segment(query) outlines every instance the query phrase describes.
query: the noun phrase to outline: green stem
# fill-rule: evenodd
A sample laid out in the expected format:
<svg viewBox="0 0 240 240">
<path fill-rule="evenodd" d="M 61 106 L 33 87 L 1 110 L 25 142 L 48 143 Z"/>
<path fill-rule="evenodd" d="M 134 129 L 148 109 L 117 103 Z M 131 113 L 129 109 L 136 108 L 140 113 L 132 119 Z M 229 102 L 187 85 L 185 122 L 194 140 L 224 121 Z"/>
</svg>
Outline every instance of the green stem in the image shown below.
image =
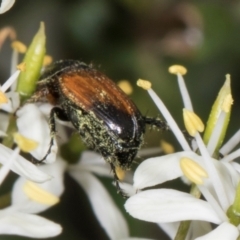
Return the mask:
<svg viewBox="0 0 240 240">
<path fill-rule="evenodd" d="M 3 140 L 2 144 L 7 147 L 12 148 L 13 144 L 14 144 L 13 135 L 14 132 L 17 132 L 16 119 L 16 118 L 13 114 L 11 115 L 10 116 L 9 123 L 6 133 L 7 135 Z"/>
<path fill-rule="evenodd" d="M 184 221 L 180 223 L 177 233 L 174 239 L 175 240 L 182 240 L 186 239 L 187 234 L 191 223 L 191 221 Z"/>
<path fill-rule="evenodd" d="M 227 215 L 229 219 L 229 222 L 236 226 L 239 226 L 240 222 L 240 183 L 239 183 L 237 188 L 235 197 L 234 202 L 228 209 L 227 211 Z"/>
<path fill-rule="evenodd" d="M 0 197 L 0 209 L 3 209 L 9 206 L 10 206 L 11 202 L 11 195 L 12 194 L 8 193 L 6 194 L 5 194 L 1 196 Z"/>
<path fill-rule="evenodd" d="M 238 183 L 238 184 L 235 197 L 234 202 L 232 206 L 233 206 L 233 210 L 238 217 L 240 217 L 240 183 Z"/>
<path fill-rule="evenodd" d="M 174 239 L 175 240 L 185 240 L 190 227 L 191 221 L 182 221 L 179 226 L 178 230 Z M 193 184 L 190 191 L 190 194 L 197 198 L 200 198 L 201 194 L 201 193 L 195 184 Z"/>
</svg>

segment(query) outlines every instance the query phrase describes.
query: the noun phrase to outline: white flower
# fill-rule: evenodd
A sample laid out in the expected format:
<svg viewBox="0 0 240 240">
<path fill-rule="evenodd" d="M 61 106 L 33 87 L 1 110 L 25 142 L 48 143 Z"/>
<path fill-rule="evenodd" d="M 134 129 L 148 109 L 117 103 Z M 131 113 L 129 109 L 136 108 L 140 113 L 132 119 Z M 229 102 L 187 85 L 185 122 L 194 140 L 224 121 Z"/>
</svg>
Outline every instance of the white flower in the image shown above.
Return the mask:
<svg viewBox="0 0 240 240">
<path fill-rule="evenodd" d="M 0 222 L 2 220 L 4 228 L 0 229 L 0 233 L 5 234 L 14 234 L 32 237 L 45 238 L 57 235 L 62 231 L 59 225 L 34 214 L 44 211 L 60 200 L 58 198 L 63 192 L 63 177 L 66 166 L 60 158 L 55 162 L 57 150 L 57 146 L 54 138 L 54 144 L 51 149 L 51 152 L 44 162 L 48 164 L 37 168 L 37 167 L 19 155 L 20 149 L 26 151 L 21 146 L 21 141 L 28 141 L 29 143 L 38 146 L 27 151 L 36 159 L 40 160 L 43 159 L 48 151 L 51 138 L 49 126 L 46 119 L 51 109 L 48 103 L 47 107 L 31 104 L 27 104 L 18 109 L 20 105 L 18 94 L 15 94 L 13 85 L 19 75 L 20 70 L 17 70 L 1 87 L 0 103 L 2 98 L 1 110 L 8 112 L 2 115 L 0 127 L 2 136 L 7 136 L 7 124 L 11 119 L 8 113 L 14 113 L 17 108 L 16 117 L 17 115 L 16 123 L 18 130 L 17 136 L 15 133 L 15 142 L 18 146 L 14 151 L 0 144 L 0 162 L 4 163 L 0 171 L 0 180 L 4 180 L 7 174 L 10 169 L 14 171 L 21 176 L 14 185 L 12 196 L 12 205 L 2 211 L 2 219 L 0 214 Z M 106 232 L 110 239 L 125 239 L 129 236 L 127 224 L 124 218 L 109 194 L 102 184 L 93 174 L 93 173 L 103 176 L 112 177 L 111 170 L 108 164 L 98 155 L 90 152 L 86 152 L 79 163 L 74 165 L 69 165 L 69 174 L 82 186 L 89 198 L 95 214 L 100 224 Z M 12 71 L 17 64 L 18 58 L 18 52 L 20 47 L 19 42 L 14 45 L 14 49 L 11 67 Z M 66 137 L 64 131 L 59 131 L 59 125 L 57 128 L 57 135 L 60 143 L 65 143 Z M 5 91 L 11 87 L 11 91 L 7 92 Z M 14 159 L 7 162 L 7 158 Z M 43 227 L 38 227 L 40 223 Z M 18 138 L 20 133 L 20 141 Z M 39 221 L 38 225 L 35 221 Z"/>
<path fill-rule="evenodd" d="M 193 108 L 182 77 L 179 73 L 178 78 L 184 104 L 187 109 L 187 120 L 190 120 L 190 127 L 187 126 L 189 132 L 193 133 L 194 137 L 194 149 L 199 151 L 199 155 L 194 152 L 191 148 L 165 106 L 152 89 L 148 90 L 150 95 L 153 99 L 168 123 L 172 131 L 178 140 L 184 151 L 159 157 L 149 159 L 140 164 L 134 175 L 134 187 L 139 190 L 165 182 L 179 177 L 186 176 L 192 181 L 196 183 L 198 188 L 206 200 L 202 200 L 194 197 L 193 195 L 176 190 L 170 189 L 164 189 L 144 190 L 129 198 L 125 205 L 126 210 L 134 217 L 147 221 L 159 223 L 160 227 L 163 222 L 163 228 L 172 239 L 177 231 L 178 225 L 173 226 L 172 223 L 180 221 L 191 220 L 205 221 L 219 225 L 215 230 L 210 232 L 210 225 L 204 230 L 196 232 L 192 227 L 188 235 L 188 239 L 195 239 L 196 237 L 203 236 L 198 239 L 236 239 L 239 235 L 239 231 L 237 227 L 229 223 L 229 219 L 227 211 L 234 201 L 237 186 L 240 179 L 240 175 L 236 170 L 236 166 L 223 159 L 222 162 L 211 157 L 218 144 L 227 113 L 221 111 L 221 107 L 209 141 L 206 147 L 200 135 L 197 131 L 203 130 L 200 119 L 196 118 L 191 112 Z M 237 154 L 232 154 L 231 161 L 239 155 L 239 150 Z M 188 159 L 187 164 L 180 165 L 183 159 Z M 222 233 L 224 230 L 229 234 L 227 238 Z M 229 86 L 228 79 L 224 86 L 228 89 Z M 228 90 L 224 89 L 226 98 L 228 98 Z M 191 194 L 199 194 L 198 191 Z M 222 102 L 226 101 L 223 97 Z M 198 130 L 193 129 L 197 126 Z"/>
<path fill-rule="evenodd" d="M 28 138 L 34 140 L 39 144 L 37 148 L 31 151 L 31 153 L 36 159 L 41 159 L 47 151 L 50 142 L 50 138 L 49 129 L 46 119 L 42 116 L 38 108 L 33 105 L 29 105 L 31 106 L 26 106 L 19 110 L 17 114 L 18 116 L 17 123 L 19 132 L 26 137 L 30 137 Z M 19 155 L 19 148 L 17 148 L 13 151 L 12 149 L 8 148 L 1 144 L 0 145 L 0 161 L 3 166 L 0 172 L 0 183 L 2 182 L 10 170 L 14 171 L 21 176 L 23 176 L 27 179 L 37 182 L 44 182 L 50 180 L 51 176 L 41 171 L 32 163 L 25 159 Z M 5 94 L 5 93 L 16 81 L 18 77 L 23 66 L 21 65 L 12 75 L 0 88 L 0 95 L 1 109 L 10 112 L 14 112 L 19 106 L 19 97 L 17 93 L 11 91 Z M 1 121 L 0 130 L 2 136 L 7 136 L 6 131 L 10 120 L 9 115 L 5 113 L 0 113 Z M 48 158 L 48 162 L 55 161 L 57 148 L 54 144 L 51 154 Z M 8 103 L 1 104 L 6 101 Z"/>
<path fill-rule="evenodd" d="M 18 235 L 35 238 L 46 238 L 55 236 L 60 234 L 61 232 L 61 226 L 55 223 L 37 215 L 18 212 L 12 211 L 12 209 L 3 209 L 5 210 L 0 210 L 0 234 L 5 234 Z"/>
<path fill-rule="evenodd" d="M 25 135 L 24 137 L 18 133 L 13 134 L 18 147 L 13 150 L 0 143 L 0 161 L 1 165 L 0 174 L 0 184 L 4 181 L 10 169 L 21 177 L 15 183 L 12 193 L 12 205 L 0 210 L 0 234 L 5 234 L 18 235 L 35 238 L 44 238 L 53 237 L 60 234 L 62 230 L 60 225 L 35 214 L 44 211 L 59 201 L 59 197 L 63 191 L 63 176 L 66 164 L 59 159 L 55 164 L 47 165 L 39 167 L 21 156 L 19 154 L 21 150 L 31 151 L 31 154 L 38 159 L 43 157 L 47 151 L 50 141 L 50 137 L 49 128 L 46 120 L 37 107 L 33 105 L 25 106 L 17 112 L 18 120 L 17 118 L 18 131 Z M 12 75 L 0 88 L 0 99 L 1 109 L 7 113 L 1 113 L 1 123 L 0 127 L 1 135 L 5 137 L 10 133 L 7 134 L 7 128 L 11 119 L 9 113 L 13 113 L 18 108 L 20 103 L 18 94 L 13 91 L 6 92 L 16 81 L 21 70 L 17 70 Z M 55 161 L 57 148 L 53 145 L 53 150 L 47 161 L 51 162 Z M 7 0 L 1 3 L 6 4 Z"/>
<path fill-rule="evenodd" d="M 18 151 L 15 155 L 15 151 L 8 148 L 0 144 L 0 162 L 3 166 L 3 167 L 9 163 L 12 158 L 12 156 L 14 157 L 12 162 L 10 166 L 8 164 L 8 168 L 12 170 L 12 171 L 29 180 L 40 183 L 43 182 L 50 180 L 52 177 L 46 173 L 38 169 L 38 167 L 18 154 Z M 1 171 L 0 174 L 1 175 Z"/>
<path fill-rule="evenodd" d="M 43 159 L 43 158 L 46 154 L 49 148 L 50 140 L 50 132 L 49 125 L 46 119 L 37 106 L 33 104 L 27 104 L 17 111 L 17 123 L 18 129 L 20 133 L 21 134 L 26 137 L 34 140 L 38 143 L 39 143 L 37 148 L 30 152 L 31 155 L 35 158 L 39 160 Z M 51 153 L 49 154 L 44 162 L 46 163 L 50 163 L 55 161 L 58 148 L 57 145 L 54 139 L 54 144 L 51 149 Z"/>
<path fill-rule="evenodd" d="M 37 200 L 33 200 L 34 196 L 25 189 L 32 189 L 34 192 L 34 186 L 37 186 L 47 192 L 48 192 L 57 197 L 61 196 L 64 190 L 63 181 L 64 177 L 64 173 L 66 169 L 66 163 L 62 159 L 58 158 L 58 159 L 55 163 L 39 166 L 39 169 L 49 175 L 52 176 L 51 180 L 43 183 L 34 183 L 33 187 L 30 182 L 24 177 L 20 177 L 15 183 L 13 188 L 12 197 L 12 204 L 19 207 L 23 211 L 27 213 L 35 213 L 42 212 L 52 206 L 46 202 L 49 199 L 41 199 L 41 193 Z M 40 191 L 35 190 L 38 192 Z"/>
<path fill-rule="evenodd" d="M 37 184 L 29 181 L 22 177 L 19 178 L 14 185 L 12 196 L 12 205 L 0 211 L 0 234 L 5 234 L 18 235 L 35 238 L 46 238 L 55 236 L 60 234 L 62 230 L 60 225 L 44 218 L 36 215 L 35 214 L 43 211 L 50 207 L 59 201 L 58 197 L 61 195 L 64 189 L 63 186 L 63 175 L 66 165 L 61 159 L 57 159 L 59 160 L 53 164 L 49 165 L 45 165 L 40 167 L 43 171 L 53 176 L 53 179 L 43 184 Z"/>
<path fill-rule="evenodd" d="M 76 164 L 69 166 L 69 174 L 79 183 L 86 193 L 92 206 L 94 213 L 100 224 L 108 235 L 110 239 L 126 239 L 129 235 L 126 221 L 107 191 L 99 180 L 92 173 L 99 174 L 97 175 L 110 177 L 111 175 L 109 164 L 107 164 L 101 156 L 93 152 L 85 151 L 82 155 L 81 160 Z"/>
<path fill-rule="evenodd" d="M 5 111 L 8 112 L 14 112 L 19 106 L 20 102 L 19 98 L 19 94 L 11 91 L 6 93 L 7 90 L 16 82 L 21 71 L 20 70 L 16 70 L 10 77 L 0 88 L 0 108 Z"/>
<path fill-rule="evenodd" d="M 7 11 L 12 7 L 15 2 L 15 0 L 2 0 L 0 4 L 0 14 L 1 14 Z"/>
</svg>

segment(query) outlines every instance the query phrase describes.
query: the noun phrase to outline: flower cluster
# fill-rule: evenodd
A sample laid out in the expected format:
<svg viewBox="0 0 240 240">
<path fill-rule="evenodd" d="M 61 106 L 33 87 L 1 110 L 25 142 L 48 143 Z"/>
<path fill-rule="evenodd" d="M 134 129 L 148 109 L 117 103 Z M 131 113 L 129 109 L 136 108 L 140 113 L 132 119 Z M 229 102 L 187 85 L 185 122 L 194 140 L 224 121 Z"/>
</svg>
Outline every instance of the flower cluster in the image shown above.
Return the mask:
<svg viewBox="0 0 240 240">
<path fill-rule="evenodd" d="M 211 112 L 205 131 L 204 130 L 204 125 L 199 117 L 194 113 L 192 104 L 183 77 L 186 72 L 186 68 L 176 65 L 169 68 L 170 73 L 176 74 L 184 105 L 183 112 L 183 117 L 186 129 L 189 135 L 192 139 L 190 145 L 175 121 L 161 100 L 151 88 L 151 84 L 147 81 L 139 80 L 137 84 L 148 90 L 147 91 L 164 117 L 183 150 L 183 151 L 148 159 L 138 166 L 134 174 L 134 188 L 138 191 L 126 201 L 125 207 L 128 213 L 136 218 L 147 221 L 156 223 L 168 234 L 171 239 L 196 239 L 200 240 L 217 239 L 235 239 L 240 236 L 239 229 L 240 220 L 239 216 L 240 204 L 239 200 L 240 188 L 239 182 L 240 178 L 239 164 L 233 161 L 240 156 L 239 149 L 231 153 L 228 153 L 240 142 L 240 130 L 220 149 L 219 149 L 224 138 L 231 111 L 232 101 L 230 85 L 230 76 L 226 75 L 226 80 L 218 95 Z M 192 183 L 190 194 L 178 190 L 170 189 L 145 189 L 179 177 L 183 177 Z M 219 225 L 213 229 L 211 223 Z M 204 132 L 203 139 L 199 132 Z M 205 199 L 199 199 L 202 195 Z"/>
<path fill-rule="evenodd" d="M 74 164 L 70 164 L 63 160 L 58 153 L 58 145 L 64 143 L 68 140 L 65 128 L 61 124 L 58 128 L 58 139 L 54 139 L 54 144 L 50 153 L 42 165 L 37 165 L 32 161 L 21 156 L 20 153 L 24 152 L 25 156 L 29 155 L 31 159 L 41 160 L 45 155 L 48 150 L 50 141 L 50 135 L 49 126 L 47 120 L 51 107 L 49 104 L 42 104 L 37 106 L 36 104 L 22 104 L 33 92 L 36 85 L 36 81 L 39 77 L 40 73 L 50 58 L 45 55 L 45 45 L 46 39 L 44 31 L 44 24 L 40 23 L 40 28 L 28 48 L 23 44 L 16 40 L 16 33 L 14 29 L 7 27 L 0 30 L 0 49 L 7 37 L 11 38 L 13 51 L 11 65 L 11 76 L 0 88 L 0 103 L 1 113 L 0 134 L 2 140 L 0 144 L 0 185 L 3 181 L 7 181 L 7 176 L 10 171 L 15 172 L 19 177 L 14 184 L 12 191 L 9 196 L 6 206 L 1 206 L 0 215 L 0 234 L 5 234 L 18 235 L 35 238 L 47 238 L 59 235 L 62 231 L 61 225 L 38 215 L 37 214 L 51 207 L 60 202 L 60 198 L 64 190 L 63 180 L 65 171 L 81 185 L 89 199 L 94 213 L 100 224 L 110 239 L 126 239 L 129 235 L 127 224 L 122 214 L 103 185 L 95 175 L 104 176 L 112 178 L 110 167 L 105 162 L 100 155 L 94 153 L 89 151 L 84 152 L 78 162 Z M 0 13 L 4 13 L 13 5 L 14 1 L 3 0 L 0 6 Z M 18 65 L 19 53 L 25 53 L 22 64 Z M 108 211 L 105 211 L 101 206 L 108 205 Z M 0 195 L 0 199 L 6 197 Z"/>
<path fill-rule="evenodd" d="M 183 117 L 188 136 L 182 132 L 168 110 L 160 99 L 151 88 L 151 83 L 144 80 L 139 80 L 138 85 L 146 89 L 160 111 L 181 146 L 182 151 L 148 159 L 139 165 L 134 174 L 133 185 L 121 183 L 121 187 L 131 196 L 125 203 L 125 210 L 134 217 L 142 220 L 156 223 L 168 234 L 171 239 L 196 239 L 200 240 L 217 239 L 227 239 L 232 240 L 240 237 L 240 203 L 240 165 L 234 160 L 240 156 L 240 149 L 233 151 L 240 140 L 240 129 L 223 147 L 222 145 L 230 117 L 232 102 L 230 83 L 230 76 L 226 75 L 226 80 L 212 108 L 209 119 L 205 127 L 200 118 L 195 114 L 183 77 L 187 70 L 181 66 L 173 66 L 168 70 L 177 76 L 178 82 L 184 105 Z M 43 165 L 39 166 L 28 160 L 35 159 L 40 160 L 44 158 L 49 149 L 50 135 L 47 119 L 51 106 L 47 104 L 23 104 L 25 100 L 31 96 L 35 89 L 36 81 L 45 65 L 51 58 L 46 57 L 44 25 L 42 22 L 40 28 L 29 47 L 16 40 L 16 32 L 11 28 L 7 27 L 0 30 L 0 49 L 7 36 L 11 39 L 13 51 L 11 66 L 11 76 L 0 88 L 0 136 L 2 140 L 0 146 L 0 184 L 7 180 L 8 173 L 12 171 L 19 176 L 15 182 L 6 207 L 1 205 L 0 216 L 0 234 L 18 235 L 36 238 L 47 238 L 59 235 L 62 230 L 62 226 L 37 214 L 51 207 L 60 202 L 60 198 L 64 190 L 63 180 L 65 171 L 82 187 L 89 199 L 94 213 L 100 224 L 110 239 L 130 239 L 127 223 L 106 189 L 96 176 L 112 177 L 110 169 L 101 156 L 90 151 L 85 151 L 77 163 L 71 164 L 65 161 L 59 154 L 58 146 L 69 141 L 64 126 L 58 125 L 58 138 L 54 138 L 54 144 Z M 190 193 L 172 189 L 159 189 L 154 186 L 177 178 L 181 178 L 192 187 Z M 0 4 L 0 14 L 9 10 L 14 5 L 15 0 L 2 0 Z M 19 53 L 26 53 L 23 59 L 23 63 L 18 65 Z M 29 159 L 20 155 L 23 151 Z M 107 210 L 101 206 L 107 206 Z"/>
</svg>

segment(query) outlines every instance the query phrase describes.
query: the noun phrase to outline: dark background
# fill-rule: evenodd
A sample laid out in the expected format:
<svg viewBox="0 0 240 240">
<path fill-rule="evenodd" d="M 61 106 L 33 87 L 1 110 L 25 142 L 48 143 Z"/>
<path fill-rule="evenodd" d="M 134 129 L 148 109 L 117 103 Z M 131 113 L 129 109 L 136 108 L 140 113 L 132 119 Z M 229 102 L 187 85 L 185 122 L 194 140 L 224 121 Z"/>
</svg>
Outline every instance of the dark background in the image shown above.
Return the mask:
<svg viewBox="0 0 240 240">
<path fill-rule="evenodd" d="M 135 83 L 138 78 L 151 80 L 154 89 L 166 104 L 182 128 L 182 103 L 175 78 L 168 73 L 168 67 L 173 64 L 182 64 L 187 67 L 188 73 L 185 78 L 193 103 L 196 113 L 206 122 L 212 104 L 225 79 L 225 73 L 231 73 L 234 105 L 227 139 L 239 128 L 240 80 L 240 1 L 202 0 L 198 1 L 126 0 L 17 0 L 15 4 L 11 10 L 0 16 L 0 27 L 11 26 L 15 28 L 19 40 L 28 45 L 39 27 L 40 20 L 45 22 L 47 39 L 47 54 L 51 55 L 54 60 L 65 59 L 78 59 L 88 63 L 92 63 L 116 82 L 123 79 L 127 79 L 133 84 L 134 90 L 132 97 L 142 113 L 152 116 L 158 116 L 158 112 L 146 92 L 138 88 Z M 66 180 L 66 186 L 70 185 L 80 189 L 78 194 L 71 189 L 66 188 L 62 203 L 44 214 L 65 226 L 64 234 L 56 239 L 107 239 L 92 215 L 88 202 L 80 188 L 67 175 Z M 160 236 L 158 228 L 149 224 L 145 225 L 128 217 L 132 235 L 158 239 L 168 239 Z M 9 46 L 10 41 L 6 41 L 0 52 L 0 79 L 2 83 L 9 76 L 10 66 L 11 50 Z M 147 146 L 159 146 L 160 133 L 152 131 L 146 135 Z M 117 196 L 110 183 L 106 179 L 102 179 L 118 201 L 120 206 L 125 202 Z M 168 139 L 172 140 L 168 133 L 163 135 Z M 175 149 L 179 149 L 178 144 Z M 80 213 L 77 217 L 76 212 Z"/>
</svg>

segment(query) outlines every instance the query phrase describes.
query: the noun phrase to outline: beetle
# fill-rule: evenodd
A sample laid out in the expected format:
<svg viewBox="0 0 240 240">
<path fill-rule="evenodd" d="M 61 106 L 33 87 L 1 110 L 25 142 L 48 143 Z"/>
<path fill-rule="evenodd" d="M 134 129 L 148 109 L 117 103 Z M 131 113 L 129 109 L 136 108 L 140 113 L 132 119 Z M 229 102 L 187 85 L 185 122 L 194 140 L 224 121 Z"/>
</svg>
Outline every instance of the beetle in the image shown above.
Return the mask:
<svg viewBox="0 0 240 240">
<path fill-rule="evenodd" d="M 51 110 L 49 119 L 49 123 L 51 135 L 51 140 L 49 148 L 44 158 L 39 161 L 44 161 L 51 150 L 56 129 L 55 124 L 56 118 L 66 121 L 70 121 L 79 133 L 82 139 L 88 147 L 100 153 L 106 161 L 110 164 L 114 177 L 118 191 L 123 194 L 119 185 L 119 180 L 116 171 L 116 167 L 126 170 L 130 169 L 132 162 L 136 156 L 139 149 L 143 143 L 143 136 L 145 132 L 146 125 L 154 125 L 161 129 L 168 129 L 167 124 L 163 120 L 146 117 L 142 115 L 136 106 L 126 94 L 110 79 L 106 75 L 91 66 L 76 60 L 61 60 L 54 63 L 45 70 L 37 83 L 37 90 L 27 102 L 48 101 L 55 106 Z"/>
</svg>

